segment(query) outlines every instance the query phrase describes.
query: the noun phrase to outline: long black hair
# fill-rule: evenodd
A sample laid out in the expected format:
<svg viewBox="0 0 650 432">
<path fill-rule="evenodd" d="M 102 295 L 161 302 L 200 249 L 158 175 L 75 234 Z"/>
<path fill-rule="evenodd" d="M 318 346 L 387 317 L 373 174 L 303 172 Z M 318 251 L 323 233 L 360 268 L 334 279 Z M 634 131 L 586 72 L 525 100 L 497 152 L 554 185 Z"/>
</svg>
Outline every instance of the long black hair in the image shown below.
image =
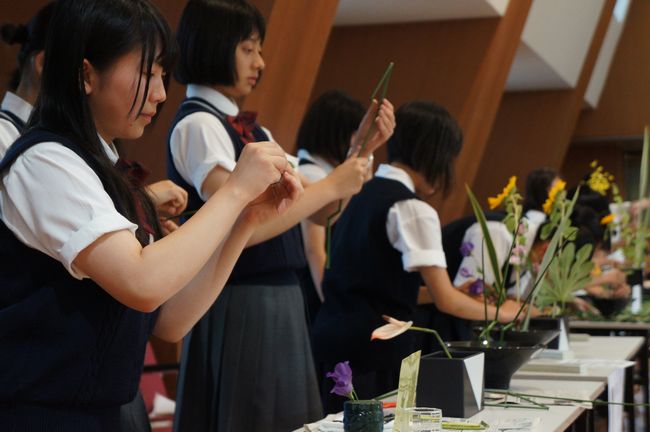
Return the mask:
<svg viewBox="0 0 650 432">
<path fill-rule="evenodd" d="M 396 111 L 396 127 L 394 133 L 388 142 L 388 162 L 401 162 L 424 176 L 429 184 L 441 188 L 445 196 L 449 191 L 453 181 L 453 162 L 462 149 L 462 132 L 457 122 L 445 108 L 433 102 L 425 101 L 414 101 L 403 105 Z"/>
<path fill-rule="evenodd" d="M 139 224 L 138 207 L 141 207 L 159 237 L 161 233 L 154 206 L 142 188 L 132 186 L 114 166 L 106 154 L 99 138 L 84 88 L 83 63 L 85 58 L 99 72 L 106 70 L 119 58 L 135 49 L 141 49 L 140 77 L 131 110 L 139 114 L 143 107 L 149 91 L 149 79 L 154 62 L 160 64 L 166 71 L 172 67 L 176 50 L 171 30 L 159 10 L 148 0 L 59 0 L 54 11 L 48 32 L 40 94 L 27 128 L 41 127 L 66 137 L 77 143 L 90 158 L 105 187 L 117 197 L 116 208 L 130 220 Z M 146 241 L 148 236 L 141 228 L 137 236 L 140 241 Z M 141 86 L 145 86 L 143 100 L 136 106 Z"/>
<path fill-rule="evenodd" d="M 17 67 L 13 73 L 9 83 L 9 88 L 15 91 L 19 86 L 25 67 L 31 56 L 43 50 L 45 46 L 47 33 L 49 24 L 55 4 L 54 2 L 50 2 L 38 11 L 35 15 L 26 25 L 20 24 L 5 23 L 0 28 L 0 37 L 6 43 L 10 45 L 18 44 L 21 46 L 17 56 Z"/>
<path fill-rule="evenodd" d="M 364 108 L 360 102 L 340 90 L 330 90 L 318 97 L 306 112 L 297 134 L 296 143 L 296 148 L 308 150 L 310 154 L 322 157 L 333 165 L 337 165 L 345 161 L 352 136 L 358 127 L 364 115 Z"/>
<path fill-rule="evenodd" d="M 264 18 L 255 6 L 244 0 L 189 0 L 184 9 L 177 29 L 177 39 L 180 49 L 180 56 L 178 66 L 175 72 L 175 78 L 182 84 L 222 85 L 229 86 L 234 85 L 237 79 L 236 62 L 236 49 L 238 44 L 257 33 L 262 43 L 265 37 L 266 27 Z"/>
</svg>

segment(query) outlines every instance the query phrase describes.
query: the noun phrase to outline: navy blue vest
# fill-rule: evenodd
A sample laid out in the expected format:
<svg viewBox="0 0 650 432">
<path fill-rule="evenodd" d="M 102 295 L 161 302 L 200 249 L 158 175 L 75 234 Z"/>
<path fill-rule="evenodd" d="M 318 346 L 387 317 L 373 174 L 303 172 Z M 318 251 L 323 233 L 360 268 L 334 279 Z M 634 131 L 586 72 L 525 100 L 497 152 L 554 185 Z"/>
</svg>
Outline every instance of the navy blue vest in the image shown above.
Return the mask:
<svg viewBox="0 0 650 432">
<path fill-rule="evenodd" d="M 391 245 L 386 232 L 386 222 L 389 210 L 397 202 L 418 197 L 399 181 L 375 177 L 364 186 L 359 194 L 353 197 L 345 211 L 337 222 L 332 241 L 330 268 L 325 271 L 323 286 L 325 300 L 313 326 L 313 347 L 317 360 L 329 363 L 350 360 L 355 370 L 366 371 L 398 367 L 402 359 L 411 353 L 412 339 L 407 333 L 389 341 L 370 341 L 371 332 L 385 323 L 381 316 L 385 314 L 403 320 L 410 320 L 416 303 L 420 284 L 419 272 L 409 273 L 403 270 L 401 254 Z"/>
<path fill-rule="evenodd" d="M 296 283 L 295 269 L 303 268 L 306 264 L 299 225 L 284 233 L 260 244 L 245 249 L 236 264 L 229 280 L 230 284 L 275 284 Z M 225 114 L 208 102 L 200 98 L 188 98 L 181 105 L 172 124 L 168 140 L 167 167 L 168 178 L 185 189 L 188 193 L 188 211 L 199 209 L 204 204 L 194 187 L 185 181 L 176 168 L 171 153 L 171 134 L 178 123 L 188 115 L 198 112 L 206 112 L 215 116 L 223 125 L 230 137 L 238 160 L 245 145 L 238 133 L 228 122 Z M 261 127 L 256 126 L 252 133 L 257 141 L 269 141 L 268 137 Z"/>
<path fill-rule="evenodd" d="M 0 331 L 0 420 L 28 427 L 43 424 L 64 430 L 109 430 L 119 418 L 119 406 L 133 400 L 136 394 L 143 364 L 146 344 L 158 312 L 147 314 L 130 309 L 114 299 L 90 279 L 77 280 L 56 260 L 20 242 L 4 223 L 0 223 Z M 0 173 L 6 171 L 20 154 L 37 143 L 49 141 L 59 142 L 82 157 L 95 172 L 99 173 L 90 156 L 68 139 L 37 128 L 26 133 L 11 146 L 0 165 Z M 116 204 L 116 209 L 121 210 L 116 193 L 104 184 L 105 188 Z"/>
<path fill-rule="evenodd" d="M 20 134 L 25 130 L 26 123 L 16 115 L 10 111 L 6 110 L 0 110 L 0 118 L 8 121 L 15 127 Z"/>
</svg>

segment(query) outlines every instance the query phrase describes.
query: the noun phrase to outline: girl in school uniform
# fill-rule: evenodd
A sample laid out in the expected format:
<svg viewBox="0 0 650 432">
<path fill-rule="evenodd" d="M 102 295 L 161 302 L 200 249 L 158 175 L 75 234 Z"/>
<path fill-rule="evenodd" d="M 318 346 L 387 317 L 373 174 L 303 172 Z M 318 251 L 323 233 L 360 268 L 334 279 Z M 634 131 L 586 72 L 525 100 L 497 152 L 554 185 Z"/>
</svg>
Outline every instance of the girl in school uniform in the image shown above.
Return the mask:
<svg viewBox="0 0 650 432">
<path fill-rule="evenodd" d="M 419 301 L 433 301 L 441 311 L 466 319 L 484 319 L 484 305 L 454 288 L 447 274 L 439 219 L 435 210 L 423 200 L 434 194 L 437 189 L 446 190 L 452 179 L 452 163 L 460 151 L 462 141 L 460 128 L 445 109 L 431 102 L 410 102 L 397 110 L 395 132 L 388 142 L 388 164 L 380 165 L 374 176 L 352 200 L 337 223 L 333 241 L 330 268 L 325 271 L 323 286 L 325 300 L 313 326 L 314 354 L 323 370 L 332 370 L 337 362 L 349 360 L 354 374 L 355 390 L 361 399 L 371 398 L 397 388 L 401 360 L 413 352 L 411 335 L 404 335 L 389 341 L 370 341 L 371 332 L 384 323 L 383 314 L 407 321 L 412 319 L 413 310 Z M 330 396 L 331 382 L 323 384 L 323 398 L 326 411 L 333 412 L 340 409 L 343 400 Z M 515 317 L 517 307 L 509 302 L 502 307 L 499 318 L 507 322 Z M 494 316 L 494 306 L 488 308 L 489 315 Z M 426 286 L 421 288 L 422 278 Z"/>
<path fill-rule="evenodd" d="M 364 114 L 364 109 L 360 102 L 341 91 L 333 90 L 324 93 L 316 99 L 306 112 L 299 128 L 296 140 L 301 175 L 312 183 L 323 179 L 332 172 L 335 167 L 344 162 L 355 147 L 356 132 Z M 314 320 L 323 300 L 321 285 L 323 273 L 326 262 L 326 251 L 325 246 L 326 228 L 308 220 L 302 220 L 301 227 L 304 249 L 308 265 L 299 274 L 310 321 Z"/>
<path fill-rule="evenodd" d="M 50 2 L 38 11 L 27 25 L 4 24 L 0 29 L 0 34 L 5 42 L 9 44 L 21 44 L 17 59 L 18 66 L 13 75 L 10 86 L 13 91 L 7 91 L 0 106 L 0 160 L 9 147 L 24 131 L 40 90 L 46 38 L 50 20 L 55 6 L 55 2 Z M 187 192 L 168 180 L 162 180 L 148 185 L 145 189 L 158 211 L 165 217 L 160 219 L 163 233 L 172 232 L 177 226 L 167 217 L 179 215 L 185 208 L 187 204 Z M 116 164 L 120 170 L 134 172 L 138 170 L 134 164 L 125 160 L 121 160 Z M 138 181 L 144 181 L 147 175 L 146 169 L 140 169 L 138 173 Z"/>
<path fill-rule="evenodd" d="M 282 431 L 291 430 L 321 417 L 321 407 L 307 329 L 303 299 L 295 271 L 305 265 L 298 225 L 300 220 L 310 216 L 322 224 L 336 208 L 338 200 L 347 198 L 359 190 L 367 173 L 367 158 L 351 157 L 324 180 L 310 185 L 301 200 L 277 224 L 263 225 L 251 239 L 256 245 L 243 252 L 221 297 L 184 341 L 175 427 L 179 431 L 232 431 L 255 430 Z M 264 67 L 261 51 L 265 33 L 265 23 L 259 11 L 247 2 L 192 0 L 187 4 L 180 21 L 177 36 L 180 47 L 180 56 L 176 79 L 187 86 L 187 98 L 180 107 L 170 133 L 168 166 L 170 179 L 187 188 L 190 198 L 189 209 L 199 208 L 212 194 L 217 193 L 239 163 L 240 152 L 254 141 L 272 139 L 270 132 L 255 122 L 255 113 L 241 112 L 236 102 L 250 93 L 258 83 Z M 390 135 L 393 127 L 381 109 L 377 124 L 381 135 Z"/>
<path fill-rule="evenodd" d="M 27 131 L 15 142 L 1 162 L 0 205 L 0 326 L 0 420 L 3 430 L 49 430 L 120 431 L 120 407 L 135 398 L 142 368 L 146 341 L 152 333 L 171 342 L 183 337 L 219 294 L 236 260 L 255 227 L 299 196 L 302 187 L 294 177 L 281 148 L 273 143 L 257 143 L 244 150 L 238 166 L 226 185 L 188 223 L 158 242 L 160 229 L 153 205 L 145 193 L 117 170 L 113 139 L 138 139 L 166 96 L 165 74 L 173 61 L 175 48 L 170 29 L 158 9 L 147 0 L 59 0 L 53 12 L 45 50 L 41 90 Z"/>
<path fill-rule="evenodd" d="M 20 44 L 20 49 L 17 56 L 18 67 L 14 72 L 9 85 L 10 91 L 7 91 L 0 105 L 0 157 L 2 157 L 8 148 L 18 137 L 24 129 L 37 98 L 40 86 L 40 77 L 43 66 L 44 51 L 48 26 L 54 7 L 54 3 L 49 3 L 39 10 L 27 25 L 21 25 L 5 24 L 0 27 L 0 35 L 3 41 L 9 45 Z"/>
</svg>

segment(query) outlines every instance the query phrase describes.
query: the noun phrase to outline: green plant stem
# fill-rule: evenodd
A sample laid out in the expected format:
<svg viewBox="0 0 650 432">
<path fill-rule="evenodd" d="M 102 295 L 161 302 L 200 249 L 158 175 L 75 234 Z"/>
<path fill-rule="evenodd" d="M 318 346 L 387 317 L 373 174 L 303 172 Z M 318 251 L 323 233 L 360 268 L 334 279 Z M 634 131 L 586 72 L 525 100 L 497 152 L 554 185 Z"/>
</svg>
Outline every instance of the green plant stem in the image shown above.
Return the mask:
<svg viewBox="0 0 650 432">
<path fill-rule="evenodd" d="M 331 247 L 331 235 L 333 220 L 342 212 L 343 200 L 339 200 L 337 210 L 327 217 L 326 232 L 326 261 L 325 268 L 330 269 Z M 382 88 L 381 96 L 378 105 L 382 103 L 386 95 L 388 86 L 394 65 L 392 61 L 388 66 L 374 90 L 370 98 L 371 102 L 375 97 L 380 88 Z M 375 128 L 375 121 L 373 121 L 368 129 L 360 146 L 359 153 L 366 149 L 365 148 Z M 374 120 L 378 117 L 378 110 Z"/>
<path fill-rule="evenodd" d="M 397 395 L 398 391 L 397 389 L 390 391 L 379 396 L 373 399 L 379 400 L 383 400 L 389 397 Z"/>
<path fill-rule="evenodd" d="M 638 223 L 635 242 L 634 261 L 634 268 L 641 268 L 643 260 L 643 253 L 646 246 L 645 243 L 645 239 L 647 235 L 648 217 L 649 212 L 647 209 L 641 210 L 638 216 Z M 648 127 L 646 126 L 644 130 L 644 135 L 640 174 L 639 197 L 639 201 L 646 197 L 648 182 L 648 165 L 650 157 L 649 153 L 650 149 L 650 139 Z"/>
<path fill-rule="evenodd" d="M 612 405 L 630 407 L 645 407 L 650 408 L 650 404 L 641 403 L 619 402 L 611 402 L 598 399 L 584 399 L 560 397 L 544 395 L 539 395 L 506 391 L 489 389 L 489 393 L 500 394 L 522 398 L 533 398 L 554 400 L 581 403 L 590 403 L 594 405 Z"/>
<path fill-rule="evenodd" d="M 326 261 L 325 268 L 328 269 L 330 268 L 331 248 L 331 234 L 333 222 L 332 223 L 333 219 L 341 213 L 343 201 L 339 199 L 337 211 L 327 217 L 326 238 Z"/>
<path fill-rule="evenodd" d="M 425 328 L 413 326 L 412 326 L 408 329 L 414 331 L 418 331 L 426 333 L 433 334 L 441 346 L 447 357 L 447 358 L 452 359 L 452 357 L 446 346 L 446 345 L 440 336 L 438 332 L 432 329 Z"/>
<path fill-rule="evenodd" d="M 488 340 L 489 336 L 490 333 L 497 323 L 497 321 L 491 321 L 483 330 L 480 334 L 479 336 L 479 340 Z"/>
<path fill-rule="evenodd" d="M 484 406 L 493 407 L 503 408 L 506 409 L 510 408 L 521 409 L 531 409 L 544 410 L 548 410 L 550 409 L 547 405 L 546 407 L 540 406 L 530 405 L 523 406 L 519 404 L 509 403 L 498 404 L 496 403 L 484 403 Z"/>
</svg>

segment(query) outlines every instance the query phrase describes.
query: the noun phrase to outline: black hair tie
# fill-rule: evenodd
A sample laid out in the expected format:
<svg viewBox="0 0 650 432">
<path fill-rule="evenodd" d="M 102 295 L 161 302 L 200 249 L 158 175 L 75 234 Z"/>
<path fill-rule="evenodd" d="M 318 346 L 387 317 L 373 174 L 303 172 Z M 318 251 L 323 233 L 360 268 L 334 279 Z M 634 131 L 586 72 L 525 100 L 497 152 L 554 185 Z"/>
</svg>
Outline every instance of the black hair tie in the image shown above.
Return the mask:
<svg viewBox="0 0 650 432">
<path fill-rule="evenodd" d="M 19 44 L 24 45 L 28 41 L 29 37 L 29 33 L 28 29 L 25 25 L 19 24 L 20 25 L 12 24 L 4 24 L 0 29 L 0 35 L 3 41 L 10 45 Z"/>
</svg>

